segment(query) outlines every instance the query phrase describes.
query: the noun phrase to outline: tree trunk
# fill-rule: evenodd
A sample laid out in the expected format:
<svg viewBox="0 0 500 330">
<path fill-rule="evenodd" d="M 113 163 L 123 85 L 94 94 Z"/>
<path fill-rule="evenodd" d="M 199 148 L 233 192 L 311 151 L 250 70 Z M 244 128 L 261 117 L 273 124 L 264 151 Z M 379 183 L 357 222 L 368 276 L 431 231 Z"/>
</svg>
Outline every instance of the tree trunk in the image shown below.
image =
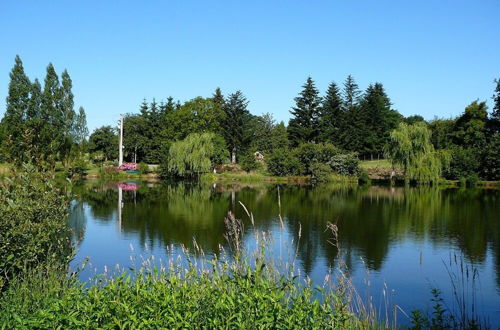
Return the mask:
<svg viewBox="0 0 500 330">
<path fill-rule="evenodd" d="M 236 147 L 233 147 L 232 150 L 231 157 L 231 161 L 232 163 L 236 163 Z"/>
</svg>

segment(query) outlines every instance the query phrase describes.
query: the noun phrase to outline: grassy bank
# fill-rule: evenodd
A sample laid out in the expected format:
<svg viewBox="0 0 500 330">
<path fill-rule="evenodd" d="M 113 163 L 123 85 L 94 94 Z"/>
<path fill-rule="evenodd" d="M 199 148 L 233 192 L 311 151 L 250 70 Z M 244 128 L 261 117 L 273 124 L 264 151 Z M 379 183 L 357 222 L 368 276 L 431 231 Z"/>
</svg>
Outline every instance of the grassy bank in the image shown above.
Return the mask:
<svg viewBox="0 0 500 330">
<path fill-rule="evenodd" d="M 13 284 L 0 300 L 0 328 L 158 328 L 238 328 L 245 329 L 268 328 L 339 328 L 372 328 L 367 320 L 362 320 L 353 313 L 340 291 L 333 291 L 326 288 L 314 288 L 302 280 L 295 279 L 291 276 L 282 276 L 270 266 L 263 263 L 257 263 L 256 267 L 252 267 L 247 263 L 214 261 L 203 270 L 197 269 L 193 264 L 186 269 L 172 265 L 170 269 L 144 268 L 133 274 L 102 274 L 89 286 L 84 286 L 73 277 L 66 278 L 58 276 L 50 269 L 33 272 L 23 279 Z"/>
</svg>

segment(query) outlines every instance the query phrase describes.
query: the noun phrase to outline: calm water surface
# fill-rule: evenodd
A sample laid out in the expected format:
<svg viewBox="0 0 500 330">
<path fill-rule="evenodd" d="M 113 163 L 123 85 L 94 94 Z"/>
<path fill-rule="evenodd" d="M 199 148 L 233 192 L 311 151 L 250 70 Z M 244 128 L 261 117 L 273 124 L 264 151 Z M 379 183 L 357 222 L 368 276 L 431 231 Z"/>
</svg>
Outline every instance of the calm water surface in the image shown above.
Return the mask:
<svg viewBox="0 0 500 330">
<path fill-rule="evenodd" d="M 329 268 L 338 266 L 338 251 L 328 241 L 332 236 L 326 229 L 326 222 L 337 222 L 343 259 L 361 295 L 370 294 L 376 305 L 383 304 L 383 287 L 387 285 L 391 304 L 398 304 L 407 312 L 415 308 L 430 309 L 430 289 L 438 286 L 448 300 L 451 292 L 450 277 L 447 270 L 451 258 L 461 258 L 478 269 L 478 306 L 494 326 L 500 325 L 500 191 L 483 189 L 372 187 L 326 185 L 314 187 L 277 185 L 229 186 L 177 183 L 171 184 L 93 182 L 89 181 L 77 189 L 78 197 L 74 204 L 70 222 L 75 231 L 78 252 L 73 264 L 75 268 L 86 257 L 90 258 L 90 265 L 80 275 L 83 280 L 118 264 L 123 267 L 132 266 L 131 256 L 155 256 L 155 261 L 166 257 L 167 247 L 192 246 L 194 238 L 206 253 L 217 253 L 221 245 L 226 247 L 224 218 L 229 210 L 245 221 L 247 241 L 252 241 L 251 226 L 239 202 L 243 202 L 254 215 L 256 228 L 273 233 L 275 255 L 281 255 L 280 246 L 285 245 L 298 252 L 296 262 L 302 272 L 318 284 L 322 282 Z M 280 197 L 284 228 L 280 227 L 279 217 L 278 190 Z M 401 314 L 397 319 L 404 323 L 405 317 Z"/>
</svg>

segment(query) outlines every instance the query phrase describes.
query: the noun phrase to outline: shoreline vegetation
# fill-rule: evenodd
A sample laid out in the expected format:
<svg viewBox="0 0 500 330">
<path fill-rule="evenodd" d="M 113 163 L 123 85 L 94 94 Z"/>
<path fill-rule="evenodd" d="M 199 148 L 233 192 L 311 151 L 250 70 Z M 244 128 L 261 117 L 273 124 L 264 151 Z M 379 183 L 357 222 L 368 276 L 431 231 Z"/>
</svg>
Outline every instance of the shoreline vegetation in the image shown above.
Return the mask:
<svg viewBox="0 0 500 330">
<path fill-rule="evenodd" d="M 236 171 L 221 173 L 207 173 L 200 175 L 199 180 L 206 183 L 269 183 L 292 184 L 312 184 L 310 176 L 273 176 L 261 171 L 255 171 L 247 172 L 240 169 Z M 354 184 L 391 185 L 404 185 L 404 180 L 402 179 L 392 181 L 388 178 L 392 169 L 388 160 L 375 160 L 373 161 L 360 161 L 360 168 L 367 171 L 369 182 L 360 182 L 360 178 L 353 176 L 347 176 L 332 174 L 327 177 L 325 182 L 333 183 Z M 96 166 L 86 170 L 86 174 L 80 179 L 91 180 L 134 180 L 154 182 L 162 181 L 162 178 L 158 172 L 154 171 L 150 172 L 129 174 L 123 171 L 110 174 L 99 170 Z M 460 187 L 468 186 L 466 181 L 462 180 L 454 180 L 440 179 L 437 184 L 441 186 Z M 500 188 L 500 180 L 494 181 L 478 180 L 474 186 L 486 188 Z M 12 173 L 9 164 L 4 163 L 0 163 L 0 179 L 12 176 Z M 68 175 L 62 167 L 56 173 L 56 177 L 65 177 Z"/>
</svg>

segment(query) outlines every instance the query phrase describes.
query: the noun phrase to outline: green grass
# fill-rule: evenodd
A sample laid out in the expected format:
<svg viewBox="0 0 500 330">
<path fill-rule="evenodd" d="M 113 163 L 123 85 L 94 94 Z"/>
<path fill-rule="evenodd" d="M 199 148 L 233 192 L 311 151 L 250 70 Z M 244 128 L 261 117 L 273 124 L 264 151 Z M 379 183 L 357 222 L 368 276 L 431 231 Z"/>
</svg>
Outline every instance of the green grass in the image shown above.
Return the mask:
<svg viewBox="0 0 500 330">
<path fill-rule="evenodd" d="M 207 182 L 231 182 L 254 183 L 263 182 L 286 183 L 304 183 L 309 181 L 309 178 L 306 176 L 290 176 L 284 177 L 272 176 L 259 172 L 252 172 L 248 173 L 243 171 L 239 172 L 228 172 L 217 174 L 209 173 L 201 175 L 201 180 Z"/>
<path fill-rule="evenodd" d="M 392 167 L 390 161 L 386 159 L 382 159 L 380 160 L 364 161 L 360 161 L 360 167 L 363 169 L 376 168 L 376 167 L 385 169 L 389 169 Z"/>
</svg>

